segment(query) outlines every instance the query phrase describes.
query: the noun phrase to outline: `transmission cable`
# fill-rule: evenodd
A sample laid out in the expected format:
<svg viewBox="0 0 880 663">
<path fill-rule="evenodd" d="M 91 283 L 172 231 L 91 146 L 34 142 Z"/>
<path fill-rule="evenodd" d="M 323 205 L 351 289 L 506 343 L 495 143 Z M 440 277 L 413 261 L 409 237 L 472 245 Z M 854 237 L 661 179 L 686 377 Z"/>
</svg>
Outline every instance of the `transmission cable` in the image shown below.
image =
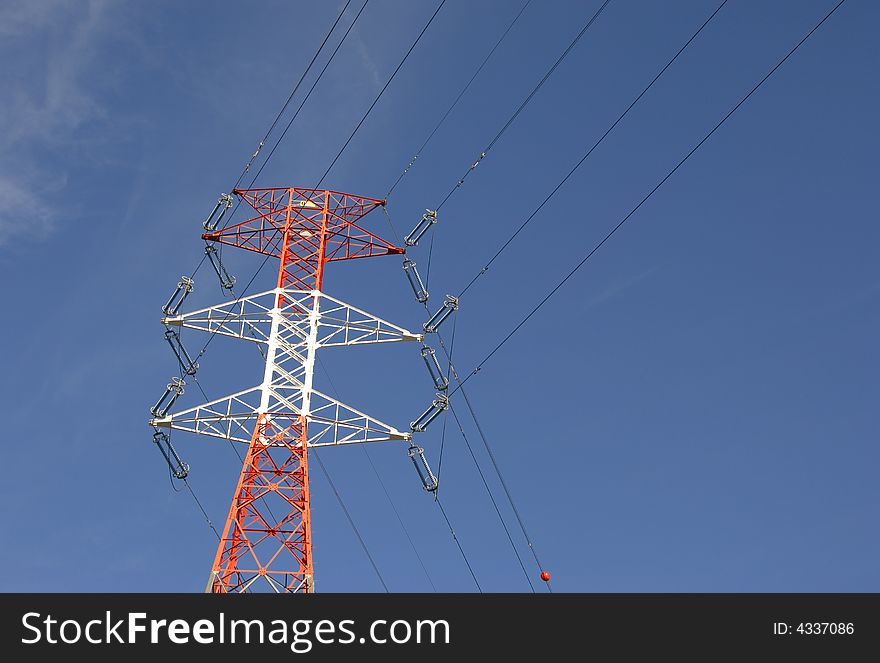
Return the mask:
<svg viewBox="0 0 880 663">
<path fill-rule="evenodd" d="M 446 2 L 446 0 L 441 0 L 434 12 L 391 75 L 386 82 L 350 135 L 331 162 L 318 182 L 315 188 L 319 188 L 330 171 L 347 147 L 393 80 L 434 20 Z"/>
<path fill-rule="evenodd" d="M 381 487 L 394 512 L 409 543 L 430 584 L 436 593 L 436 587 L 419 552 L 390 495 L 369 453 L 365 447 L 360 445 L 362 450 L 366 456 Z M 450 532 L 461 554 L 466 566 L 471 574 L 479 591 L 483 592 L 474 572 L 471 563 L 458 538 L 448 516 L 439 501 L 439 497 L 435 494 L 435 499 L 450 530 Z M 339 393 L 329 373 L 320 356 L 319 355 L 318 361 L 337 399 L 341 400 Z M 501 516 L 484 476 L 483 481 L 486 488 L 500 518 Z M 476 459 L 464 432 L 458 424 L 462 435 L 476 463 Z M 337 499 L 340 500 L 340 504 L 347 513 L 342 498 L 337 494 Z M 502 525 L 508 534 L 508 539 L 510 539 L 510 535 L 502 518 Z M 349 514 L 347 514 L 350 522 L 357 533 L 357 530 Z M 322 468 L 329 481 L 330 479 L 325 468 Z M 482 474 L 481 469 L 477 463 L 477 469 Z M 514 547 L 514 552 L 519 557 Z"/>
<path fill-rule="evenodd" d="M 512 124 L 547 81 L 584 35 L 592 26 L 607 6 L 612 0 L 605 0 L 595 13 L 586 21 L 579 32 L 553 64 L 546 72 L 475 160 L 437 206 L 433 212 L 438 212 L 452 196 L 465 182 L 467 178 L 480 164 L 492 148 Z M 426 273 L 426 287 L 430 286 L 430 268 L 434 245 L 434 233 L 432 228 L 427 260 L 428 269 Z"/>
<path fill-rule="evenodd" d="M 505 243 L 486 265 L 459 294 L 460 299 L 477 279 L 486 272 L 491 264 L 545 205 L 577 169 L 640 100 L 725 5 L 728 0 L 724 0 L 660 71 L 588 151 L 585 155 Z M 452 393 L 461 390 L 467 407 L 507 498 L 534 558 L 539 570 L 543 568 L 534 545 L 527 531 L 523 520 L 501 471 L 496 458 L 474 408 L 463 387 L 463 382 L 459 377 L 452 363 L 451 352 L 447 352 L 449 366 L 458 385 Z M 445 352 L 445 346 L 441 338 L 441 345 Z M 430 252 L 427 262 L 430 266 Z M 548 588 L 552 590 L 548 582 Z"/>
<path fill-rule="evenodd" d="M 220 535 L 204 507 L 192 487 L 189 483 L 186 476 L 180 477 L 186 487 L 204 518 L 208 526 L 213 532 L 218 540 L 218 541 L 222 540 Z M 167 435 L 169 444 L 171 444 L 171 431 L 170 429 Z M 176 492 L 180 492 L 177 488 L 176 489 L 172 482 L 172 488 Z M 169 472 L 171 471 L 169 465 Z"/>
<path fill-rule="evenodd" d="M 317 450 L 313 450 L 313 454 L 319 465 L 348 521 L 361 545 L 386 593 L 388 593 L 389 589 L 377 565 L 342 498 L 330 476 Z"/>
<path fill-rule="evenodd" d="M 459 390 L 455 389 L 449 395 L 448 408 L 452 413 L 458 424 L 459 431 L 469 451 L 493 505 L 510 542 L 515 555 L 522 567 L 522 560 L 509 532 L 508 527 L 481 467 L 459 420 L 450 397 Z M 522 519 L 504 480 L 499 466 L 491 450 L 487 439 L 476 417 L 476 412 L 468 401 L 468 408 L 472 418 L 481 434 L 482 440 L 492 461 L 494 469 L 504 489 L 509 503 L 516 516 L 526 541 L 539 567 L 541 566 L 536 554 L 534 546 L 524 526 Z M 441 333 L 437 332 L 438 341 L 445 354 L 448 363 L 447 374 L 447 384 L 449 380 L 449 371 L 459 383 L 459 377 L 453 362 L 451 349 L 454 349 L 455 330 L 457 326 L 457 315 L 453 315 L 453 344 L 449 350 L 446 346 Z M 444 419 L 441 436 L 440 460 L 438 464 L 438 483 L 440 472 L 442 468 L 442 455 L 445 444 L 446 428 L 446 419 Z M 399 237 L 387 208 L 383 206 L 383 210 L 393 233 Z M 528 574 L 526 574 L 527 580 L 534 593 L 534 588 Z M 426 300 L 422 305 L 426 312 L 430 314 Z M 435 500 L 439 499 L 435 493 Z M 548 589 L 552 590 L 548 582 Z"/>
<path fill-rule="evenodd" d="M 467 568 L 479 592 L 482 593 L 482 588 L 463 548 L 444 508 L 441 501 L 437 498 L 436 502 L 441 513 L 459 550 Z"/>
<path fill-rule="evenodd" d="M 262 149 L 266 141 L 291 102 L 303 81 L 309 72 L 350 4 L 352 0 L 347 0 L 312 58 L 280 110 L 274 119 L 233 186 L 233 190 L 237 188 L 244 176 L 248 171 Z"/>
<path fill-rule="evenodd" d="M 751 89 L 682 159 L 627 213 L 583 259 L 554 287 L 550 291 L 477 365 L 458 385 L 452 393 L 458 391 L 470 378 L 478 373 L 486 362 L 522 327 L 534 316 L 547 301 L 571 279 L 580 269 L 672 176 L 705 143 L 808 39 L 829 19 L 846 0 L 840 0 L 781 60 L 780 60 Z"/>
<path fill-rule="evenodd" d="M 478 462 L 476 455 L 455 409 L 450 406 L 450 411 L 474 463 L 479 475 L 497 515 L 525 578 L 532 592 L 535 593 L 535 588 L 527 571 L 509 529 L 487 481 L 484 473 Z M 439 503 L 439 496 L 437 500 Z"/>
<path fill-rule="evenodd" d="M 378 482 L 382 489 L 388 502 L 392 509 L 425 575 L 434 592 L 438 591 L 417 548 L 397 508 L 388 491 L 386 486 L 379 473 L 372 458 L 365 445 L 358 445 L 366 457 Z M 333 380 L 320 355 L 316 355 L 320 366 L 327 380 L 336 399 L 340 401 L 342 400 Z"/>
<path fill-rule="evenodd" d="M 249 184 L 248 188 L 252 188 L 254 183 L 273 154 L 303 107 L 309 98 L 342 45 L 343 44 L 369 2 L 369 0 L 365 1 L 349 26 L 328 60 L 324 65 L 321 71 L 294 114 L 288 122 L 266 159 Z"/>
<path fill-rule="evenodd" d="M 510 545 L 533 594 L 535 589 L 530 578 L 495 497 L 475 454 L 473 448 L 455 409 L 449 399 L 446 404 L 454 419 L 463 440 L 498 517 Z M 454 371 L 452 360 L 452 353 L 454 349 L 455 331 L 457 327 L 457 315 L 454 314 L 452 340 L 448 352 L 438 332 L 438 338 L 448 360 L 447 379 L 450 371 Z M 440 458 L 438 462 L 437 491 L 435 491 L 435 500 L 440 506 L 439 497 L 439 489 L 440 475 L 442 468 L 442 458 L 445 441 L 447 420 L 444 418 L 441 436 Z M 497 465 L 495 471 L 499 471 Z"/>
<path fill-rule="evenodd" d="M 448 408 L 454 419 L 458 429 L 488 496 L 497 515 L 513 552 L 533 593 L 536 591 L 526 570 L 521 557 L 502 513 L 462 424 L 450 398 L 447 402 Z M 435 495 L 435 501 L 443 512 L 439 497 L 439 477 L 442 466 L 442 451 L 445 440 L 446 428 L 446 418 L 444 422 L 441 438 L 441 461 L 438 465 L 438 491 Z M 452 353 L 446 349 L 444 342 L 438 332 L 438 339 L 447 357 L 449 369 L 455 374 L 452 362 Z M 473 572 L 470 564 L 453 530 L 453 535 L 469 569 Z M 510 493 L 506 492 L 508 499 L 515 510 Z M 495 471 L 500 474 L 500 468 L 495 463 Z M 448 523 L 448 517 L 444 510 L 443 514 Z M 454 329 L 457 323 L 453 321 Z M 487 444 L 484 437 L 484 443 Z"/>
<path fill-rule="evenodd" d="M 468 81 L 428 135 L 408 164 L 387 192 L 385 197 L 386 201 L 403 178 L 410 170 L 434 136 L 454 109 L 495 52 L 532 1 L 526 0 L 519 11 L 495 43 Z"/>
<path fill-rule="evenodd" d="M 220 535 L 207 513 L 201 502 L 186 478 L 183 478 L 182 480 L 204 517 L 208 526 L 213 532 L 218 540 L 218 542 L 222 540 Z"/>
<path fill-rule="evenodd" d="M 451 402 L 451 396 L 460 389 L 455 389 L 449 395 L 449 409 L 456 423 L 462 438 L 488 494 L 519 564 L 533 593 L 535 590 L 530 577 L 526 571 L 522 559 L 510 533 L 509 529 L 490 487 L 484 473 L 456 411 Z M 477 418 L 475 410 L 466 395 L 465 391 L 461 389 L 470 415 L 476 426 L 511 508 L 514 513 L 527 544 L 540 571 L 544 569 L 539 560 L 533 543 L 527 532 L 522 518 L 518 510 L 486 436 Z M 452 359 L 452 350 L 454 350 L 454 333 L 452 343 L 448 350 L 442 336 L 437 332 L 438 341 L 448 361 L 448 370 L 459 385 L 460 380 Z M 438 483 L 440 469 L 438 466 Z M 552 590 L 548 582 L 548 589 Z"/>
<path fill-rule="evenodd" d="M 538 206 L 498 249 L 481 270 L 479 270 L 458 296 L 460 297 L 465 294 L 478 279 L 486 273 L 491 265 L 533 219 L 597 148 L 662 76 L 713 19 L 729 0 L 724 0 L 654 77 L 650 82 L 618 117 L 542 201 Z"/>
<path fill-rule="evenodd" d="M 583 36 L 591 27 L 612 0 L 605 0 L 596 12 L 588 19 L 579 32 L 549 69 L 525 98 L 468 169 L 437 206 L 435 211 L 439 211 L 451 197 L 457 189 L 461 187 L 468 176 L 482 161 L 497 142 L 512 124 L 568 55 Z"/>
</svg>

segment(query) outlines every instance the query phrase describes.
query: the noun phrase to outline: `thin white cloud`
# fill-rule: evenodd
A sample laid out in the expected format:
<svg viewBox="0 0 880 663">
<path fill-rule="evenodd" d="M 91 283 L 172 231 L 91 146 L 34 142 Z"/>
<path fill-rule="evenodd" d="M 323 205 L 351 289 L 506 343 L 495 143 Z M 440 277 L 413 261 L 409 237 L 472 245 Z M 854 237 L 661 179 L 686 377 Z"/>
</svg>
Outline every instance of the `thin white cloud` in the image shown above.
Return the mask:
<svg viewBox="0 0 880 663">
<path fill-rule="evenodd" d="M 360 63 L 368 75 L 372 84 L 378 91 L 382 86 L 382 79 L 377 65 L 370 53 L 367 45 L 357 30 L 355 29 L 352 34 L 354 44 L 356 47 Z"/>
<path fill-rule="evenodd" d="M 0 4 L 0 36 L 7 37 L 17 37 L 28 34 L 37 28 L 47 25 L 71 5 L 61 0 L 4 0 L 4 4 Z"/>
<path fill-rule="evenodd" d="M 105 119 L 105 111 L 89 92 L 85 82 L 95 65 L 96 49 L 101 36 L 108 28 L 108 3 L 104 0 L 86 0 L 76 3 L 47 0 L 5 0 L 0 6 L 0 58 L 18 65 L 7 69 L 0 79 L 3 90 L 0 99 L 0 169 L 0 233 L 0 247 L 14 239 L 41 240 L 48 237 L 60 219 L 61 208 L 53 204 L 53 194 L 68 177 L 55 159 L 37 159 L 35 154 L 49 155 L 61 153 L 75 143 L 77 131 L 87 124 Z M 55 184 L 47 188 L 47 181 Z"/>
<path fill-rule="evenodd" d="M 0 176 L 0 232 L 0 246 L 8 243 L 15 239 L 41 240 L 49 236 L 54 227 L 55 215 L 53 208 L 42 200 L 33 187 L 23 183 L 16 182 L 11 178 Z"/>
<path fill-rule="evenodd" d="M 631 287 L 636 285 L 654 274 L 659 268 L 659 266 L 654 266 L 642 272 L 616 282 L 609 285 L 590 299 L 587 308 L 592 308 L 600 305 L 618 296 Z"/>
</svg>

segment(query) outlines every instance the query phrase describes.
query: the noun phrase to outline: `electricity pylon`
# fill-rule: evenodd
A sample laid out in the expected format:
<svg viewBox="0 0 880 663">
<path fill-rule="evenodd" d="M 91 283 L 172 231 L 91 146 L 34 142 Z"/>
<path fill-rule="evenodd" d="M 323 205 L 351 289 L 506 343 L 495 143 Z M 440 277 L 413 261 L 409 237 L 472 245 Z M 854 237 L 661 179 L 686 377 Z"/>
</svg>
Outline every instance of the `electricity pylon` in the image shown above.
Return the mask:
<svg viewBox="0 0 880 663">
<path fill-rule="evenodd" d="M 206 222 L 204 240 L 243 248 L 280 259 L 276 289 L 196 311 L 162 319 L 169 328 L 182 327 L 263 344 L 266 350 L 262 384 L 178 413 L 163 413 L 150 421 L 151 426 L 187 431 L 249 445 L 205 591 L 218 593 L 247 591 L 314 592 L 308 465 L 308 448 L 390 440 L 412 441 L 412 436 L 313 389 L 315 359 L 318 348 L 401 341 L 420 341 L 424 338 L 323 293 L 324 266 L 329 262 L 405 252 L 354 223 L 385 201 L 331 191 L 295 188 L 271 188 L 233 191 L 256 211 L 257 217 L 218 230 L 212 215 Z"/>
</svg>

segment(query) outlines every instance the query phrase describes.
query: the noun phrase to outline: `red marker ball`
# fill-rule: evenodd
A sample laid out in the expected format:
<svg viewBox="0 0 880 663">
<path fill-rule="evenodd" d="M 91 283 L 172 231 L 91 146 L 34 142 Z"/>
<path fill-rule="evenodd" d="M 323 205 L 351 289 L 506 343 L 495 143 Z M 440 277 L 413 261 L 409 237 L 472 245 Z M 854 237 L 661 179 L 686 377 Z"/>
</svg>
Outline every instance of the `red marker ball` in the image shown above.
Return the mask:
<svg viewBox="0 0 880 663">
<path fill-rule="evenodd" d="M 541 580 L 545 582 L 549 582 L 551 578 L 551 576 L 550 572 L 546 571 L 542 571 L 540 575 Z"/>
</svg>

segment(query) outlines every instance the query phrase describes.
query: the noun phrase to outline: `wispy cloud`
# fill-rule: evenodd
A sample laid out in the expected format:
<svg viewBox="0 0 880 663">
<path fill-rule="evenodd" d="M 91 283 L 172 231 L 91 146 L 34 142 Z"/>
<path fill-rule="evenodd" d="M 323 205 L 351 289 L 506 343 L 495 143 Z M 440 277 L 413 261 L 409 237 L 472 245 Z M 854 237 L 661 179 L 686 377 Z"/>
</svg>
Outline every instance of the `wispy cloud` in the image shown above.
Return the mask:
<svg viewBox="0 0 880 663">
<path fill-rule="evenodd" d="M 364 40 L 356 29 L 352 35 L 354 44 L 357 50 L 357 54 L 361 65 L 367 74 L 372 84 L 377 90 L 381 88 L 383 83 L 380 75 L 378 66 L 370 53 L 369 48 Z"/>
<path fill-rule="evenodd" d="M 658 270 L 660 266 L 654 266 L 644 271 L 611 284 L 591 298 L 588 303 L 587 308 L 598 306 L 616 297 L 629 288 L 648 278 Z"/>
<path fill-rule="evenodd" d="M 105 112 L 101 105 L 89 92 L 85 82 L 96 64 L 97 44 L 101 35 L 108 29 L 108 2 L 104 0 L 84 0 L 78 4 L 57 0 L 7 0 L 0 5 L 0 59 L 11 64 L 0 77 L 3 92 L 0 104 L 0 194 L 4 203 L 0 208 L 0 247 L 14 239 L 42 240 L 49 236 L 59 219 L 59 208 L 52 200 L 68 178 L 57 156 L 76 142 L 77 132 L 86 125 L 104 119 Z"/>
<path fill-rule="evenodd" d="M 64 8 L 65 3 L 61 0 L 9 0 L 0 6 L 0 36 L 9 37 L 15 37 L 28 33 L 35 27 L 45 25 Z"/>
<path fill-rule="evenodd" d="M 32 186 L 26 183 L 20 183 L 7 176 L 0 176 L 0 224 L 0 247 L 18 237 L 24 237 L 31 240 L 42 240 L 50 234 L 54 226 L 55 211 L 52 206 L 45 202 Z"/>
</svg>

